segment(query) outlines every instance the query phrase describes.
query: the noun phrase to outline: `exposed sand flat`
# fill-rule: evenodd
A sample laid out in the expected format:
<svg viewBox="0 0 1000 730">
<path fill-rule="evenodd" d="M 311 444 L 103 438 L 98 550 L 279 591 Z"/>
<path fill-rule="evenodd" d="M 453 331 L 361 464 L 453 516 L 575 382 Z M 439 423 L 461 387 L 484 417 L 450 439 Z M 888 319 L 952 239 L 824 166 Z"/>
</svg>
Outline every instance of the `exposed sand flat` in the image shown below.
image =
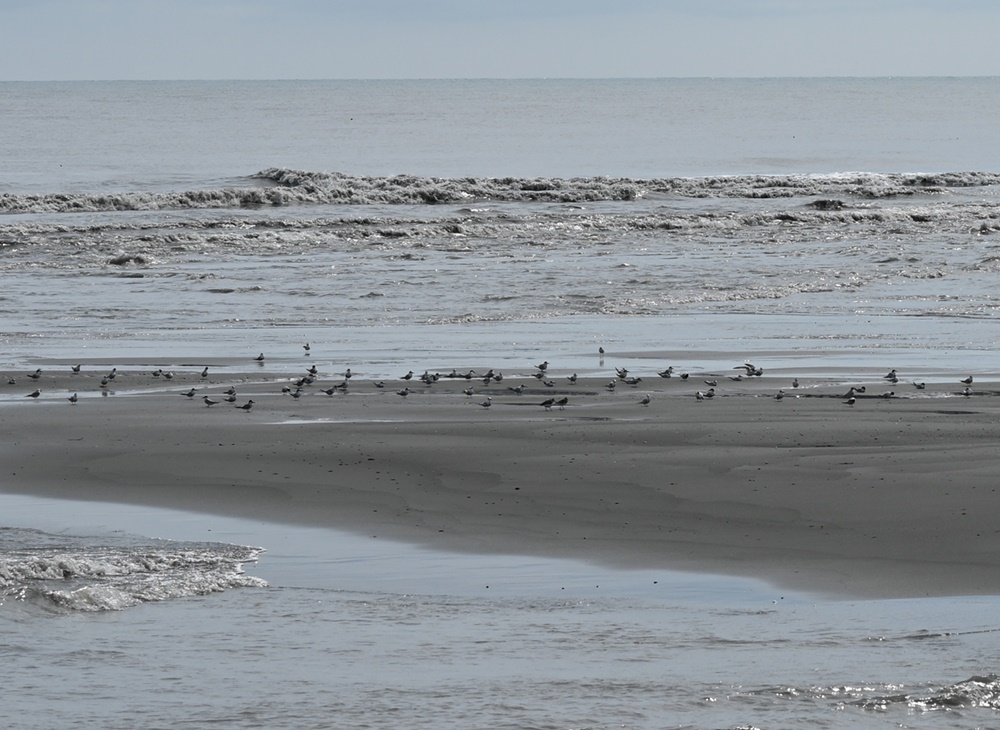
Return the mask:
<svg viewBox="0 0 1000 730">
<path fill-rule="evenodd" d="M 183 370 L 169 383 L 144 371 L 124 371 L 104 389 L 97 365 L 77 375 L 53 365 L 36 381 L 16 372 L 16 385 L 0 385 L 0 491 L 153 505 L 298 524 L 325 525 L 447 549 L 565 556 L 625 566 L 671 568 L 767 578 L 785 586 L 848 596 L 890 597 L 1000 593 L 1000 397 L 1000 384 L 974 382 L 967 397 L 958 376 L 929 379 L 926 390 L 869 377 L 853 406 L 844 402 L 845 381 L 801 381 L 799 389 L 770 376 L 733 381 L 721 373 L 714 398 L 699 401 L 694 394 L 708 389 L 702 378 L 644 378 L 635 388 L 610 378 L 569 380 L 553 373 L 553 388 L 527 375 L 494 383 L 443 378 L 433 385 L 351 379 L 347 394 L 320 392 L 341 381 L 331 374 L 304 388 L 297 399 L 280 391 L 290 378 L 266 373 Z M 201 396 L 216 398 L 232 383 L 238 391 L 236 406 L 255 399 L 250 413 L 224 402 L 207 407 Z M 566 408 L 541 406 L 542 400 L 569 397 Z M 37 386 L 43 390 L 38 399 L 24 397 Z M 508 389 L 524 383 L 521 396 Z M 193 399 L 179 394 L 196 387 Z"/>
</svg>

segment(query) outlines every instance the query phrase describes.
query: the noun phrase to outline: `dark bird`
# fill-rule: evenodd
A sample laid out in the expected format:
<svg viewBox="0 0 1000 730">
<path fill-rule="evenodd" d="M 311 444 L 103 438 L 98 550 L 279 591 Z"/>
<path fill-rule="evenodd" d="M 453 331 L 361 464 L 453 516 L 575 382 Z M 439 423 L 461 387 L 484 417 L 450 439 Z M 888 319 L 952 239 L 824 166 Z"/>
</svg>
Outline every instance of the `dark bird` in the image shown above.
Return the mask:
<svg viewBox="0 0 1000 730">
<path fill-rule="evenodd" d="M 259 362 L 263 362 L 265 358 L 264 353 L 262 352 L 255 358 L 255 361 Z"/>
<path fill-rule="evenodd" d="M 647 394 L 639 401 L 640 404 L 644 406 L 648 406 L 651 401 L 651 396 Z"/>
<path fill-rule="evenodd" d="M 410 393 L 410 389 L 407 387 L 402 390 L 396 391 L 397 395 L 404 397 L 408 396 Z"/>
<path fill-rule="evenodd" d="M 577 374 L 575 373 L 567 377 L 567 380 L 571 383 L 576 383 L 578 378 Z"/>
<path fill-rule="evenodd" d="M 541 402 L 540 405 L 546 410 L 551 410 L 551 407 L 554 405 L 555 401 L 552 397 Z"/>
<path fill-rule="evenodd" d="M 914 387 L 919 390 L 922 390 L 926 388 L 926 384 L 923 382 L 913 382 Z"/>
<path fill-rule="evenodd" d="M 374 387 L 379 388 L 381 388 L 380 389 L 385 387 L 385 385 L 384 381 L 378 381 L 373 383 Z"/>
<path fill-rule="evenodd" d="M 568 403 L 568 397 L 564 397 L 554 402 L 562 411 Z"/>
<path fill-rule="evenodd" d="M 69 402 L 72 404 L 76 404 L 78 400 L 78 395 L 79 394 L 75 393 L 73 395 L 68 398 Z"/>
<path fill-rule="evenodd" d="M 310 344 L 308 342 L 303 345 L 303 349 L 304 349 L 306 355 L 310 355 L 311 348 Z"/>
<path fill-rule="evenodd" d="M 35 372 L 29 374 L 28 377 L 32 378 L 34 380 L 38 380 L 41 376 L 42 371 L 39 367 Z"/>
<path fill-rule="evenodd" d="M 209 368 L 206 366 L 201 373 L 201 377 L 203 378 L 207 378 L 209 373 Z"/>
<path fill-rule="evenodd" d="M 856 399 L 853 395 L 843 402 L 846 404 L 852 406 L 856 403 Z"/>
<path fill-rule="evenodd" d="M 972 377 L 971 375 L 966 378 L 960 381 L 966 385 L 971 385 L 973 381 L 973 375 Z"/>
<path fill-rule="evenodd" d="M 408 381 L 412 378 L 414 374 L 412 370 L 400 378 L 403 380 Z"/>
<path fill-rule="evenodd" d="M 112 380 L 116 378 L 117 374 L 117 368 L 112 368 L 112 370 L 108 373 L 106 377 L 110 380 Z"/>
<path fill-rule="evenodd" d="M 189 398 L 193 398 L 193 397 L 196 393 L 196 389 L 192 387 L 189 391 L 188 391 L 181 394 Z"/>
<path fill-rule="evenodd" d="M 206 395 L 202 398 L 206 406 L 210 407 L 218 403 L 218 402 L 219 401 L 213 400 Z"/>
<path fill-rule="evenodd" d="M 492 403 L 492 401 L 491 397 L 487 397 L 487 399 L 479 404 L 482 408 L 487 408 L 491 407 Z"/>
<path fill-rule="evenodd" d="M 254 402 L 252 399 L 247 401 L 244 405 L 237 407 L 247 412 L 251 410 L 254 404 Z"/>
<path fill-rule="evenodd" d="M 674 369 L 672 365 L 664 370 L 657 373 L 659 377 L 664 378 L 669 378 L 673 376 L 673 371 Z"/>
<path fill-rule="evenodd" d="M 82 365 L 78 364 L 73 366 L 72 365 L 71 369 L 73 373 L 78 373 L 81 371 Z"/>
<path fill-rule="evenodd" d="M 36 389 L 31 393 L 26 395 L 25 397 L 33 398 L 37 399 L 40 395 L 41 393 L 40 389 Z"/>
<path fill-rule="evenodd" d="M 543 372 L 546 371 L 549 365 L 548 361 L 544 361 L 536 366 L 538 370 Z"/>
<path fill-rule="evenodd" d="M 718 381 L 714 380 L 704 380 L 705 384 L 710 386 L 711 387 L 715 387 L 718 385 Z"/>
</svg>

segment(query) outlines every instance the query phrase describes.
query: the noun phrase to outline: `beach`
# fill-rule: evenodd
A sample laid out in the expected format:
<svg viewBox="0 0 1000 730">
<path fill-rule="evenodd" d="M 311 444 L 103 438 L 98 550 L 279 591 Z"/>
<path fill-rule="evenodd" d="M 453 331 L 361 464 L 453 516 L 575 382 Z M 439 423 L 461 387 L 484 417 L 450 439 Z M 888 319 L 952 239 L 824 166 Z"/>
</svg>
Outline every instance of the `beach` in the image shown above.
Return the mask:
<svg viewBox="0 0 1000 730">
<path fill-rule="evenodd" d="M 890 385 L 879 373 L 864 372 L 819 379 L 741 375 L 739 370 L 663 378 L 652 372 L 631 373 L 635 386 L 617 376 L 570 379 L 554 369 L 538 379 L 528 370 L 485 385 L 472 366 L 443 374 L 435 382 L 347 380 L 328 369 L 293 397 L 299 375 L 229 362 L 201 376 L 201 367 L 177 368 L 170 382 L 125 359 L 71 372 L 68 364 L 46 364 L 37 382 L 21 374 L 5 387 L 0 416 L 7 473 L 2 489 L 10 493 L 144 505 L 347 531 L 449 551 L 572 558 L 606 566 L 670 569 L 765 579 L 780 587 L 838 597 L 886 598 L 996 594 L 1000 581 L 1000 533 L 994 528 L 998 477 L 995 455 L 1000 385 L 981 376 L 966 391 L 959 374 L 941 373 L 920 390 L 909 381 Z M 240 394 L 234 404 L 221 399 L 230 385 Z M 111 367 L 119 375 L 105 387 L 99 383 Z M 43 391 L 37 399 L 23 396 L 36 386 Z M 863 388 L 849 404 L 845 390 Z M 566 397 L 565 406 L 541 404 Z M 239 408 L 253 398 L 252 411 Z"/>
</svg>

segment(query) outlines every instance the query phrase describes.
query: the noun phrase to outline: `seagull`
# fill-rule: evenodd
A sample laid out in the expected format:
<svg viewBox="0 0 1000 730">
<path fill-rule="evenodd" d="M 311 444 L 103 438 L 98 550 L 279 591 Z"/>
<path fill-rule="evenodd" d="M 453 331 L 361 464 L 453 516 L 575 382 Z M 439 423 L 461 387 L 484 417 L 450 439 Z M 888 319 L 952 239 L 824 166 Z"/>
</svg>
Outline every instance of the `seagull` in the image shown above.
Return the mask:
<svg viewBox="0 0 1000 730">
<path fill-rule="evenodd" d="M 853 386 L 842 396 L 845 398 L 849 398 L 854 397 L 855 393 L 862 392 Z"/>
<path fill-rule="evenodd" d="M 108 377 L 104 376 L 100 381 L 100 385 L 102 388 L 107 387 L 110 381 Z"/>
<path fill-rule="evenodd" d="M 350 379 L 352 377 L 352 373 L 351 368 L 347 368 L 345 372 L 343 377 L 346 379 Z"/>
<path fill-rule="evenodd" d="M 467 388 L 462 391 L 466 396 L 470 396 L 470 397 L 474 394 L 474 390 L 472 387 L 468 387 L 470 388 Z"/>
<path fill-rule="evenodd" d="M 403 380 L 408 381 L 412 378 L 414 374 L 412 370 L 400 378 Z"/>
<path fill-rule="evenodd" d="M 687 373 L 682 373 L 680 376 L 681 379 L 686 380 L 689 378 L 689 374 Z"/>
<path fill-rule="evenodd" d="M 408 396 L 410 393 L 410 389 L 407 387 L 402 390 L 396 391 L 397 395 L 404 397 Z"/>
<path fill-rule="evenodd" d="M 301 397 L 301 390 L 302 389 L 298 388 L 296 390 L 290 393 L 290 394 L 293 398 L 297 399 Z"/>
<path fill-rule="evenodd" d="M 154 377 L 160 377 L 163 373 L 162 369 L 158 369 L 154 371 L 150 374 Z"/>
<path fill-rule="evenodd" d="M 25 397 L 33 398 L 37 399 L 40 395 L 41 394 L 41 390 L 40 389 L 36 389 L 31 393 L 26 395 Z"/>
<path fill-rule="evenodd" d="M 543 363 L 539 364 L 536 366 L 538 370 L 543 372 L 547 369 L 549 365 L 548 361 L 544 361 Z"/>
<path fill-rule="evenodd" d="M 664 370 L 657 373 L 661 378 L 668 378 L 672 377 L 674 368 L 670 366 Z"/>
<path fill-rule="evenodd" d="M 616 371 L 619 378 L 624 379 L 628 376 L 628 370 L 625 368 L 621 368 L 615 367 Z"/>
<path fill-rule="evenodd" d="M 631 386 L 637 386 L 640 381 L 641 383 L 641 377 L 629 377 L 624 380 L 625 383 Z"/>
<path fill-rule="evenodd" d="M 647 394 L 639 401 L 640 404 L 644 406 L 648 406 L 651 401 L 651 396 Z"/>
<path fill-rule="evenodd" d="M 320 392 L 332 397 L 337 390 L 338 389 L 334 386 L 331 387 L 326 389 L 321 389 Z"/>
<path fill-rule="evenodd" d="M 491 400 L 492 401 L 491 397 L 487 397 L 487 399 L 479 404 L 481 407 L 486 408 L 488 409 L 492 404 Z"/>
<path fill-rule="evenodd" d="M 27 376 L 34 380 L 38 380 L 41 376 L 42 371 L 39 367 L 34 373 L 31 373 Z"/>
<path fill-rule="evenodd" d="M 715 389 L 711 387 L 706 391 L 705 390 L 704 396 L 707 398 L 713 398 L 715 395 Z"/>
<path fill-rule="evenodd" d="M 892 369 L 884 376 L 884 379 L 892 380 L 897 378 L 897 373 L 896 369 Z"/>
<path fill-rule="evenodd" d="M 606 388 L 610 391 L 614 391 L 616 387 L 616 380 L 612 380 L 607 383 Z"/>
<path fill-rule="evenodd" d="M 844 404 L 852 406 L 856 403 L 856 398 L 853 396 L 846 398 L 848 399 L 844 401 Z"/>
<path fill-rule="evenodd" d="M 236 391 L 236 390 L 234 386 L 230 386 L 225 392 L 224 390 L 224 395 L 235 395 Z"/>
<path fill-rule="evenodd" d="M 570 376 L 567 377 L 567 380 L 571 383 L 576 383 L 578 377 L 576 373 L 575 373 Z"/>
<path fill-rule="evenodd" d="M 564 409 L 568 402 L 568 397 L 563 397 L 555 402 L 555 405 L 559 406 L 560 410 Z"/>
<path fill-rule="evenodd" d="M 543 385 L 546 387 L 550 387 L 550 388 L 555 386 L 555 382 L 550 380 L 548 381 L 543 381 Z"/>
<path fill-rule="evenodd" d="M 550 410 L 553 405 L 554 405 L 555 401 L 553 398 L 549 398 L 540 403 L 541 407 L 542 405 L 545 410 Z"/>
<path fill-rule="evenodd" d="M 186 392 L 181 394 L 189 398 L 193 398 L 193 397 L 196 393 L 196 389 L 192 387 L 189 391 Z"/>
<path fill-rule="evenodd" d="M 255 358 L 255 361 L 259 362 L 263 362 L 265 358 L 264 353 L 262 352 Z"/>
<path fill-rule="evenodd" d="M 202 398 L 206 406 L 210 407 L 218 403 L 218 402 L 219 401 L 213 400 L 206 395 Z"/>
<path fill-rule="evenodd" d="M 966 378 L 960 381 L 966 385 L 971 385 L 973 381 L 973 375 L 972 377 L 971 375 Z"/>
<path fill-rule="evenodd" d="M 521 395 L 524 389 L 524 385 L 521 384 L 515 387 L 508 387 L 508 390 L 518 395 Z"/>
<path fill-rule="evenodd" d="M 163 377 L 168 380 L 172 380 L 174 376 L 174 372 L 165 372 L 164 374 L 163 372 Z"/>
<path fill-rule="evenodd" d="M 895 395 L 894 391 L 888 391 L 886 392 L 881 394 L 880 397 L 883 398 L 887 399 L 892 397 Z"/>
<path fill-rule="evenodd" d="M 79 394 L 75 393 L 73 395 L 68 398 L 69 402 L 72 404 L 76 404 L 78 400 L 78 395 Z"/>
<path fill-rule="evenodd" d="M 318 369 L 316 365 L 314 363 L 314 365 L 307 369 L 307 373 L 314 376 L 318 374 Z"/>
<path fill-rule="evenodd" d="M 201 373 L 201 377 L 203 378 L 207 378 L 209 373 L 209 368 L 206 366 Z"/>
<path fill-rule="evenodd" d="M 695 395 L 696 399 L 700 401 L 705 399 L 705 395 L 701 390 L 697 391 Z"/>
<path fill-rule="evenodd" d="M 81 371 L 82 365 L 78 364 L 76 365 L 71 366 L 71 369 L 73 373 L 78 373 Z"/>
<path fill-rule="evenodd" d="M 251 400 L 247 400 L 249 401 L 243 405 L 238 407 L 238 408 L 248 412 L 250 411 L 254 404 L 254 402 L 251 398 Z"/>
<path fill-rule="evenodd" d="M 962 392 L 962 395 L 967 397 L 972 395 L 972 391 L 971 390 L 967 385 Z"/>
<path fill-rule="evenodd" d="M 728 376 L 730 380 L 734 381 L 735 382 L 740 382 L 744 379 L 742 374 L 739 374 L 735 376 Z"/>
</svg>

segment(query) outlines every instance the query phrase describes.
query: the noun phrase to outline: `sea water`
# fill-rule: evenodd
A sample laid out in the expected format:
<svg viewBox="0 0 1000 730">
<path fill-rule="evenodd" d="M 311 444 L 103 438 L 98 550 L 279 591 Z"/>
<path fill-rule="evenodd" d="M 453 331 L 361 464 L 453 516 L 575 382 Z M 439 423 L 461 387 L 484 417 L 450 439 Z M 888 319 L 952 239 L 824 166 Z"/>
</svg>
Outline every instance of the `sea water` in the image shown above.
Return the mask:
<svg viewBox="0 0 1000 730">
<path fill-rule="evenodd" d="M 543 359 L 580 372 L 603 372 L 593 353 L 604 346 L 617 366 L 652 367 L 648 353 L 707 368 L 753 359 L 773 368 L 819 373 L 895 367 L 924 377 L 995 373 L 1000 173 L 1000 79 L 957 79 L 0 83 L 0 372 L 73 362 L 177 363 L 213 361 L 239 372 L 266 350 L 270 367 L 294 369 L 308 340 L 318 362 L 381 379 L 414 370 L 497 364 L 515 369 Z M 3 695 L 10 726 L 231 727 L 989 727 L 998 718 L 994 598 L 845 602 L 795 595 L 742 579 L 609 570 L 559 561 L 439 554 L 337 533 L 133 508 L 51 501 L 0 495 Z"/>
</svg>

